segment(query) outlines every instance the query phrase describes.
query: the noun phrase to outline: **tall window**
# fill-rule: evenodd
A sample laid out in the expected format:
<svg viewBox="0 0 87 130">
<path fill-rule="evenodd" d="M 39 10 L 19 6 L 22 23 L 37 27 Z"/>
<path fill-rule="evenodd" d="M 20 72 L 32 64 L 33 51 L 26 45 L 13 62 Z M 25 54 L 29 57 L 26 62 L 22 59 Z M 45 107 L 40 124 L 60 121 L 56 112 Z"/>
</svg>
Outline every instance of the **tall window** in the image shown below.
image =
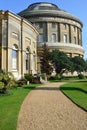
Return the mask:
<svg viewBox="0 0 87 130">
<path fill-rule="evenodd" d="M 66 29 L 66 24 L 63 24 L 64 30 Z"/>
<path fill-rule="evenodd" d="M 56 28 L 56 24 L 54 23 L 52 23 L 52 28 Z"/>
<path fill-rule="evenodd" d="M 74 42 L 76 45 L 76 37 L 74 37 Z"/>
<path fill-rule="evenodd" d="M 52 34 L 52 42 L 56 42 L 56 34 Z"/>
<path fill-rule="evenodd" d="M 73 27 L 75 32 L 76 32 L 76 27 L 75 26 Z"/>
<path fill-rule="evenodd" d="M 36 57 L 34 53 L 33 58 L 34 62 L 33 66 L 35 70 L 36 68 Z"/>
<path fill-rule="evenodd" d="M 18 49 L 16 45 L 13 45 L 12 50 L 12 69 L 17 70 L 18 64 Z"/>
<path fill-rule="evenodd" d="M 44 38 L 43 40 L 43 34 L 40 34 L 38 40 L 39 42 L 43 42 Z"/>
<path fill-rule="evenodd" d="M 63 37 L 63 42 L 66 43 L 67 43 L 67 35 L 65 33 Z"/>
<path fill-rule="evenodd" d="M 29 70 L 29 51 L 30 50 L 26 49 L 26 56 L 25 60 L 26 66 L 26 70 Z"/>
</svg>

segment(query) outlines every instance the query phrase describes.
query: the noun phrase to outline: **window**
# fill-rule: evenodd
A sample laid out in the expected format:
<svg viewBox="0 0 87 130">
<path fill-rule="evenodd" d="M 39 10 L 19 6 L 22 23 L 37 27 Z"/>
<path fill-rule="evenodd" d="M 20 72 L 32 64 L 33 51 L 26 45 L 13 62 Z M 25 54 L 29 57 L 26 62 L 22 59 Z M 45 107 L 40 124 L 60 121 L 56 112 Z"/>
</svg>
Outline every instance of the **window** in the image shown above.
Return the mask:
<svg viewBox="0 0 87 130">
<path fill-rule="evenodd" d="M 43 42 L 43 34 L 40 34 L 38 40 L 39 42 Z"/>
<path fill-rule="evenodd" d="M 56 28 L 56 24 L 54 23 L 52 23 L 52 28 Z"/>
<path fill-rule="evenodd" d="M 12 69 L 17 70 L 18 62 L 18 49 L 16 45 L 15 44 L 12 48 Z"/>
<path fill-rule="evenodd" d="M 33 62 L 34 60 L 33 66 L 35 70 L 36 68 L 36 57 L 34 53 L 33 58 Z"/>
<path fill-rule="evenodd" d="M 29 51 L 30 50 L 26 49 L 26 55 L 25 53 L 26 57 L 25 60 L 26 66 L 26 70 L 29 70 Z"/>
<path fill-rule="evenodd" d="M 74 37 L 74 42 L 76 45 L 76 37 Z"/>
<path fill-rule="evenodd" d="M 52 34 L 52 42 L 56 42 L 56 34 Z"/>
<path fill-rule="evenodd" d="M 76 32 L 76 27 L 75 26 L 73 27 L 75 32 Z"/>
<path fill-rule="evenodd" d="M 67 35 L 65 33 L 63 37 L 63 42 L 66 43 L 67 43 Z"/>
<path fill-rule="evenodd" d="M 63 25 L 65 31 L 66 28 L 66 24 Z"/>
<path fill-rule="evenodd" d="M 39 28 L 43 28 L 43 23 L 39 23 Z"/>
</svg>

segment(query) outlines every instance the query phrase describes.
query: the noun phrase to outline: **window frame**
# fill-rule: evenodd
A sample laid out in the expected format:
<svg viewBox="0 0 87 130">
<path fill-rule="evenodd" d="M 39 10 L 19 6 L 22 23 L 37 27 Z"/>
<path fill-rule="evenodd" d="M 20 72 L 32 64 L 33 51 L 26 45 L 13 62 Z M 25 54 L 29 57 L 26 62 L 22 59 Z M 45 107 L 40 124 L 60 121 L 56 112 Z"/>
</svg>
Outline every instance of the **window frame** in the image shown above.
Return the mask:
<svg viewBox="0 0 87 130">
<path fill-rule="evenodd" d="M 52 40 L 52 42 L 56 42 L 56 35 L 57 34 L 53 33 L 51 38 Z"/>
<path fill-rule="evenodd" d="M 15 43 L 12 47 L 12 70 L 18 70 L 18 48 L 16 44 Z"/>
<path fill-rule="evenodd" d="M 63 42 L 66 43 L 67 43 L 67 35 L 65 33 L 63 36 Z"/>
</svg>

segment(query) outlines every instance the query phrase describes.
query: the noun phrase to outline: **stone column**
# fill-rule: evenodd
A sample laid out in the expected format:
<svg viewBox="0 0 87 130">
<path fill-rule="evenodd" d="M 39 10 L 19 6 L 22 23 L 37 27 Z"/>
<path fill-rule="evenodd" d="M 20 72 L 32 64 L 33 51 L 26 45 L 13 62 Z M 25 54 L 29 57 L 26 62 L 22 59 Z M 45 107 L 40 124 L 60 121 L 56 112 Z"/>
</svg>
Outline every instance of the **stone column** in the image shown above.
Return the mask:
<svg viewBox="0 0 87 130">
<path fill-rule="evenodd" d="M 60 42 L 60 23 L 58 23 L 58 42 Z"/>
<path fill-rule="evenodd" d="M 82 47 L 82 30 L 80 28 L 80 32 L 81 40 L 80 44 Z"/>
<path fill-rule="evenodd" d="M 47 21 L 47 41 L 49 42 L 50 41 L 49 34 L 49 23 Z"/>
<path fill-rule="evenodd" d="M 48 42 L 48 31 L 47 26 L 47 22 L 45 22 L 43 28 L 44 26 L 43 30 L 44 38 L 44 42 Z"/>
<path fill-rule="evenodd" d="M 71 43 L 71 25 L 69 25 L 69 43 Z"/>
</svg>

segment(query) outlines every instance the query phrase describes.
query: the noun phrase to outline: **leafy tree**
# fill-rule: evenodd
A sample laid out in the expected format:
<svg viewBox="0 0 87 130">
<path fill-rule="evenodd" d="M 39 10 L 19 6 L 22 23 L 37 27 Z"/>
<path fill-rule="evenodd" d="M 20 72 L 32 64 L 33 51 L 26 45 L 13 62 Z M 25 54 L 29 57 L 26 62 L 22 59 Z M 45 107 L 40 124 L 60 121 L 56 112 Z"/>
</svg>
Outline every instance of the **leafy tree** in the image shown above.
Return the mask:
<svg viewBox="0 0 87 130">
<path fill-rule="evenodd" d="M 87 59 L 86 62 L 85 60 L 86 64 L 85 70 L 87 73 Z"/>
<path fill-rule="evenodd" d="M 71 58 L 71 60 L 73 64 L 73 72 L 76 71 L 79 73 L 85 71 L 86 67 L 86 62 L 83 58 L 79 56 L 74 56 L 76 57 Z"/>
<path fill-rule="evenodd" d="M 41 56 L 41 72 L 43 73 L 50 74 L 52 69 L 51 65 L 49 61 L 49 50 L 46 44 L 46 42 L 43 46 L 42 52 L 40 56 Z"/>
<path fill-rule="evenodd" d="M 71 62 L 69 57 L 63 52 L 58 50 L 53 50 L 53 51 L 49 53 L 50 59 L 55 68 L 57 74 L 61 74 L 65 72 L 66 70 L 70 71 L 72 66 L 72 62 Z"/>
</svg>

